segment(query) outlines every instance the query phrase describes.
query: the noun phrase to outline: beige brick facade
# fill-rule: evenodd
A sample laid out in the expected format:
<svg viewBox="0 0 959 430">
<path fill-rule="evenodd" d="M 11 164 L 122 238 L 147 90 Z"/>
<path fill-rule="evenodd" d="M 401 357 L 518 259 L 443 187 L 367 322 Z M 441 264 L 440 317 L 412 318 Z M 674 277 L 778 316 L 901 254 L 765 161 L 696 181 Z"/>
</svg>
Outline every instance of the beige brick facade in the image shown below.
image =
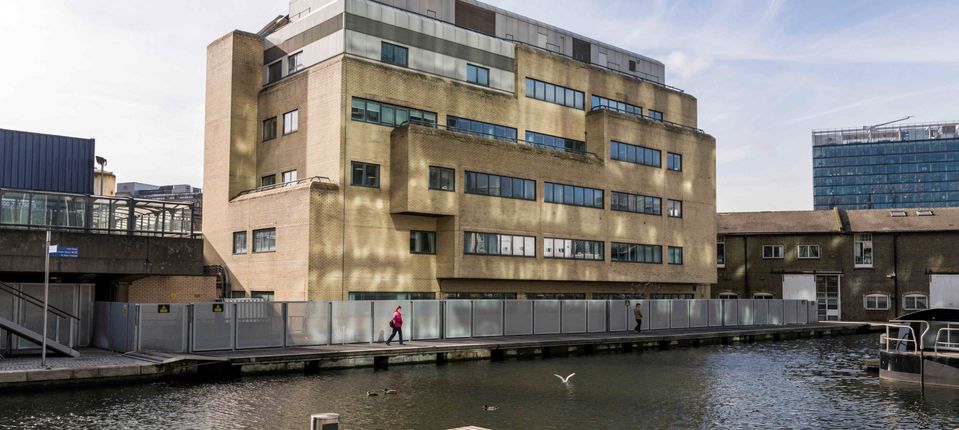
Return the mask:
<svg viewBox="0 0 959 430">
<path fill-rule="evenodd" d="M 128 295 L 128 303 L 187 303 L 213 301 L 216 297 L 216 276 L 152 276 L 133 281 L 129 286 Z"/>
</svg>

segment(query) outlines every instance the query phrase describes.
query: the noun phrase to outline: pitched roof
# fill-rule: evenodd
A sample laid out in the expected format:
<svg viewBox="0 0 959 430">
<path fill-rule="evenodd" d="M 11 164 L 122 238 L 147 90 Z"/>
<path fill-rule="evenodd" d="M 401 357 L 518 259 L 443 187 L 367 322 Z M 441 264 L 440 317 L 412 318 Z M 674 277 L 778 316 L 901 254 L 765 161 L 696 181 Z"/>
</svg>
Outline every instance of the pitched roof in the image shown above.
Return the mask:
<svg viewBox="0 0 959 430">
<path fill-rule="evenodd" d="M 818 211 L 781 211 L 759 212 L 734 212 L 717 214 L 717 234 L 772 234 L 795 233 L 842 233 L 842 223 L 837 210 L 820 210 Z"/>
<path fill-rule="evenodd" d="M 853 210 L 845 211 L 848 218 L 848 231 L 853 232 L 913 232 L 959 230 L 959 208 L 935 208 L 931 209 L 887 209 Z M 932 215 L 922 216 L 918 215 L 918 211 L 930 211 Z M 898 212 L 907 214 L 905 216 L 892 216 L 892 212 Z"/>
</svg>

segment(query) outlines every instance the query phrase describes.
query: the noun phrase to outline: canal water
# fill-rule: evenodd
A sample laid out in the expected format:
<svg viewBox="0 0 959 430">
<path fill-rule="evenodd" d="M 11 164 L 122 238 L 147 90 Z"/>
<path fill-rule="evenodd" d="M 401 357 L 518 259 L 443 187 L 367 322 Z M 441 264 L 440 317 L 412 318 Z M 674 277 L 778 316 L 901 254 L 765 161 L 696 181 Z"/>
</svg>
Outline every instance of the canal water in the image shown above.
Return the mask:
<svg viewBox="0 0 959 430">
<path fill-rule="evenodd" d="M 798 340 L 556 358 L 396 366 L 387 371 L 364 369 L 325 372 L 314 376 L 290 375 L 247 377 L 237 381 L 210 383 L 164 382 L 133 386 L 63 390 L 41 393 L 0 395 L 0 428 L 145 428 L 168 429 L 227 428 L 282 429 L 307 428 L 310 413 L 339 412 L 346 429 L 441 429 L 472 425 L 495 429 L 714 428 L 959 428 L 959 390 L 927 389 L 924 395 L 917 386 L 883 382 L 860 370 L 864 359 L 876 357 L 878 334 Z M 365 392 L 396 388 L 399 394 L 368 397 Z M 554 374 L 566 375 L 577 373 L 566 386 Z M 484 403 L 498 407 L 495 411 L 484 411 Z"/>
</svg>

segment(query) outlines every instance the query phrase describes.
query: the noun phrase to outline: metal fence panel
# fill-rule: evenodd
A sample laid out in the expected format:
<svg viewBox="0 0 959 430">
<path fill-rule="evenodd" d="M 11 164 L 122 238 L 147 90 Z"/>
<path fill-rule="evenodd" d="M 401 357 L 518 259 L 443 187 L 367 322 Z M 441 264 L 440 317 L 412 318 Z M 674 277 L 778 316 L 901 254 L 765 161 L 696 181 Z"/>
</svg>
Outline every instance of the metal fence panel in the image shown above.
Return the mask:
<svg viewBox="0 0 959 430">
<path fill-rule="evenodd" d="M 670 300 L 651 300 L 649 303 L 650 311 L 647 315 L 650 320 L 649 325 L 649 329 L 665 329 L 669 328 L 671 307 Z"/>
<path fill-rule="evenodd" d="M 332 322 L 333 344 L 364 343 L 372 342 L 372 301 L 336 301 L 332 303 Z M 386 324 L 386 321 L 376 322 L 379 324 Z"/>
<path fill-rule="evenodd" d="M 193 303 L 193 320 L 192 351 L 234 350 L 234 332 L 235 328 L 234 319 L 235 308 L 232 303 L 206 303 Z"/>
<path fill-rule="evenodd" d="M 797 324 L 797 308 L 798 300 L 784 300 L 784 324 Z"/>
<path fill-rule="evenodd" d="M 762 299 L 758 299 L 753 301 L 754 315 L 754 325 L 768 325 L 768 308 L 769 302 L 774 300 Z"/>
<path fill-rule="evenodd" d="M 607 317 L 606 312 L 607 308 L 607 304 L 606 300 L 587 300 L 587 332 L 607 332 Z"/>
<path fill-rule="evenodd" d="M 582 333 L 586 332 L 587 326 L 587 313 L 585 300 L 562 300 L 562 333 Z"/>
<path fill-rule="evenodd" d="M 735 299 L 730 299 L 726 300 L 723 300 L 723 326 L 734 326 L 739 325 L 738 310 L 739 310 L 737 300 Z"/>
<path fill-rule="evenodd" d="M 48 338 L 53 339 L 60 343 L 71 347 L 76 346 L 75 325 L 72 319 L 61 318 L 49 311 L 48 320 Z M 76 286 L 72 284 L 50 284 L 49 289 L 49 305 L 74 314 L 77 297 L 76 292 Z M 43 331 L 43 308 L 24 300 L 17 300 L 20 304 L 19 313 L 19 324 L 38 333 Z M 114 333 L 118 335 L 122 334 L 123 338 L 112 338 L 114 350 L 120 352 L 130 352 L 132 334 L 129 330 L 132 326 L 132 320 L 128 319 L 129 308 L 117 308 L 117 312 L 124 309 L 124 323 L 130 326 L 116 327 Z M 44 295 L 44 284 L 20 284 L 20 292 L 42 300 Z M 23 338 L 15 338 L 19 340 L 17 344 L 20 349 L 39 349 L 41 346 Z"/>
<path fill-rule="evenodd" d="M 608 326 L 609 332 L 627 331 L 634 326 L 629 324 L 633 320 L 632 308 L 629 300 L 610 300 L 607 302 Z"/>
<path fill-rule="evenodd" d="M 497 336 L 503 336 L 503 304 L 502 300 L 473 300 L 472 337 Z"/>
<path fill-rule="evenodd" d="M 92 341 L 94 311 L 93 307 L 94 299 L 94 285 L 86 284 L 81 284 L 78 292 L 79 300 L 79 305 L 78 316 L 80 319 L 78 333 L 79 338 L 77 344 L 82 347 L 89 346 Z"/>
<path fill-rule="evenodd" d="M 462 338 L 471 336 L 472 320 L 472 302 L 469 300 L 449 300 L 445 302 L 445 338 Z"/>
<path fill-rule="evenodd" d="M 738 309 L 739 325 L 744 325 L 748 326 L 754 324 L 754 308 L 752 299 L 738 299 Z"/>
<path fill-rule="evenodd" d="M 236 349 L 282 347 L 285 337 L 284 332 L 285 322 L 283 318 L 283 308 L 284 304 L 270 301 L 262 302 L 241 302 L 235 303 L 236 321 Z"/>
<path fill-rule="evenodd" d="M 797 305 L 797 323 L 802 324 L 808 324 L 808 300 L 800 300 Z"/>
<path fill-rule="evenodd" d="M 507 300 L 503 302 L 504 310 L 504 335 L 529 335 L 533 334 L 533 301 L 529 300 Z"/>
<path fill-rule="evenodd" d="M 4 290 L 0 290 L 0 317 L 12 321 L 17 321 L 15 311 L 18 299 L 12 294 Z M 7 333 L 3 331 L 0 331 L 0 354 L 7 350 Z M 14 289 L 18 289 L 18 284 L 7 284 Z"/>
<path fill-rule="evenodd" d="M 724 316 L 722 300 L 714 299 L 709 299 L 707 304 L 708 310 L 708 318 L 710 327 L 721 326 L 723 325 Z"/>
<path fill-rule="evenodd" d="M 309 302 L 293 302 L 287 303 L 286 320 L 286 346 L 294 346 L 328 345 L 331 340 L 330 332 L 331 322 L 331 302 L 325 301 L 313 301 Z"/>
<path fill-rule="evenodd" d="M 182 304 L 174 304 L 164 305 L 166 312 L 161 314 L 159 304 L 141 304 L 136 306 L 137 324 L 137 331 L 135 351 L 156 351 L 184 353 L 188 351 L 189 344 L 188 325 L 189 314 L 188 305 Z"/>
<path fill-rule="evenodd" d="M 437 300 L 419 300 L 412 303 L 415 322 L 411 327 L 411 339 L 421 340 L 430 339 L 439 339 L 441 334 L 441 302 Z"/>
<path fill-rule="evenodd" d="M 94 319 L 93 342 L 94 346 L 101 349 L 109 349 L 109 330 L 110 302 L 94 302 Z"/>
<path fill-rule="evenodd" d="M 708 305 L 709 301 L 705 299 L 695 299 L 689 301 L 689 327 L 707 327 L 709 324 Z"/>
<path fill-rule="evenodd" d="M 817 305 L 816 301 L 809 301 L 808 306 L 808 315 L 807 320 L 809 323 L 813 323 L 818 322 L 819 319 Z"/>
<path fill-rule="evenodd" d="M 784 301 L 782 300 L 769 300 L 768 307 L 768 324 L 773 325 L 784 325 L 784 313 L 783 315 Z"/>
<path fill-rule="evenodd" d="M 683 299 L 678 299 L 674 300 L 670 300 L 670 304 L 671 308 L 670 313 L 670 328 L 688 328 L 690 324 L 689 300 Z"/>
<path fill-rule="evenodd" d="M 558 300 L 534 300 L 534 334 L 555 334 L 561 332 L 561 302 Z"/>
<path fill-rule="evenodd" d="M 401 329 L 405 342 L 412 331 L 409 329 L 415 325 L 415 316 L 412 311 L 413 306 L 411 300 L 376 300 L 372 302 L 373 304 L 373 319 L 372 317 L 373 339 L 374 342 L 385 342 L 392 333 L 392 329 L 389 325 L 398 306 L 402 307 L 400 310 L 403 321 Z M 398 342 L 398 338 L 393 339 Z"/>
</svg>

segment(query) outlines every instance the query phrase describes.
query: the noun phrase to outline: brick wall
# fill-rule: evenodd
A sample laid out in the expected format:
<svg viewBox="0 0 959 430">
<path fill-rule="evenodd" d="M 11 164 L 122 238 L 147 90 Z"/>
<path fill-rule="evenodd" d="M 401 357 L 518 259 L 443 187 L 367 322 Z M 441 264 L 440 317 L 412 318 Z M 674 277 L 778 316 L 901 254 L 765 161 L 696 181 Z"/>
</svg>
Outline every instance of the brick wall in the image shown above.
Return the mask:
<svg viewBox="0 0 959 430">
<path fill-rule="evenodd" d="M 184 303 L 214 301 L 216 294 L 216 276 L 153 276 L 134 281 L 130 284 L 128 299 L 129 303 Z"/>
</svg>

